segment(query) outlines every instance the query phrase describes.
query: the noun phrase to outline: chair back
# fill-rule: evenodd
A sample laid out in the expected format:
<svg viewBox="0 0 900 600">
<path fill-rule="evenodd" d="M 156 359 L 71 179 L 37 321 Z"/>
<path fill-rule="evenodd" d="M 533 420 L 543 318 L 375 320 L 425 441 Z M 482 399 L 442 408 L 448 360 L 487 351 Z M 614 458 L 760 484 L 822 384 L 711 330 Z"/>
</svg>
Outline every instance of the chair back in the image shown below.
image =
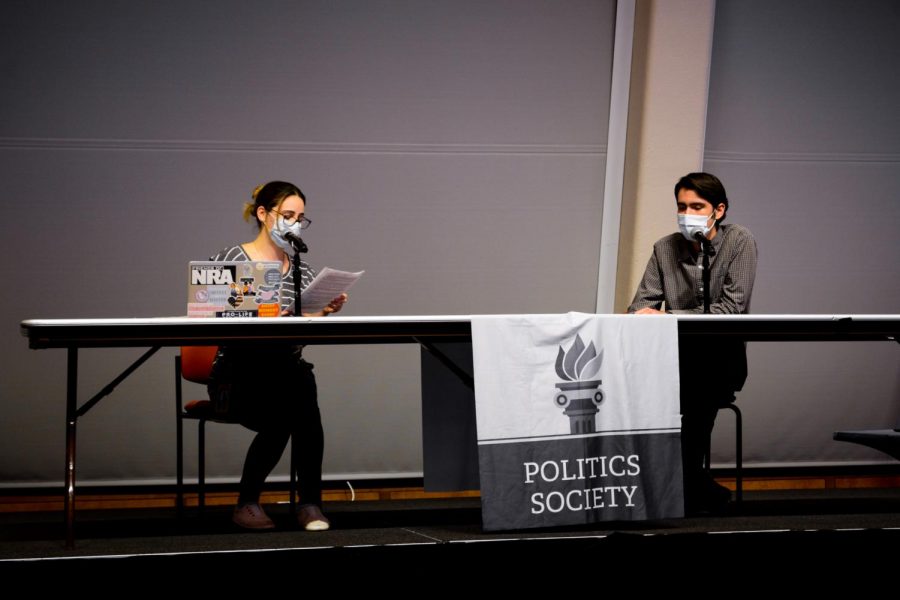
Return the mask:
<svg viewBox="0 0 900 600">
<path fill-rule="evenodd" d="M 189 381 L 201 384 L 206 384 L 210 376 L 214 359 L 219 346 L 183 346 L 181 349 L 181 370 L 183 378 Z"/>
</svg>

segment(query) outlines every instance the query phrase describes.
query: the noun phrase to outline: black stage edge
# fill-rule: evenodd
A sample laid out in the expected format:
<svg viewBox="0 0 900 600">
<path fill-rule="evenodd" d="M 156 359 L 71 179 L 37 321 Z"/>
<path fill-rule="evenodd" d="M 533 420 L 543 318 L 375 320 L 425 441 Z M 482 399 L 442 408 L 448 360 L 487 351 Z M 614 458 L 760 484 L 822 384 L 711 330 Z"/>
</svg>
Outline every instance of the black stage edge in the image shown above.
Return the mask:
<svg viewBox="0 0 900 600">
<path fill-rule="evenodd" d="M 286 504 L 266 507 L 279 529 L 261 533 L 240 531 L 229 522 L 230 508 L 208 507 L 202 516 L 191 508 L 179 523 L 173 509 L 78 511 L 75 549 L 64 549 L 62 513 L 28 513 L 0 514 L 0 575 L 7 581 L 36 581 L 74 571 L 84 583 L 112 573 L 132 574 L 151 584 L 157 575 L 188 577 L 201 573 L 273 573 L 282 568 L 317 574 L 344 572 L 350 577 L 340 585 L 359 584 L 352 574 L 367 574 L 370 585 L 379 588 L 418 578 L 437 578 L 451 587 L 475 577 L 512 578 L 521 584 L 540 570 L 542 577 L 564 577 L 580 588 L 584 580 L 605 573 L 678 573 L 682 569 L 709 570 L 740 578 L 769 577 L 779 574 L 815 580 L 807 585 L 850 583 L 884 565 L 895 565 L 900 542 L 900 489 L 747 492 L 740 510 L 732 504 L 724 514 L 655 521 L 606 523 L 578 527 L 507 532 L 483 532 L 479 499 L 331 502 L 324 507 L 334 526 L 329 532 L 303 532 L 292 523 Z"/>
</svg>

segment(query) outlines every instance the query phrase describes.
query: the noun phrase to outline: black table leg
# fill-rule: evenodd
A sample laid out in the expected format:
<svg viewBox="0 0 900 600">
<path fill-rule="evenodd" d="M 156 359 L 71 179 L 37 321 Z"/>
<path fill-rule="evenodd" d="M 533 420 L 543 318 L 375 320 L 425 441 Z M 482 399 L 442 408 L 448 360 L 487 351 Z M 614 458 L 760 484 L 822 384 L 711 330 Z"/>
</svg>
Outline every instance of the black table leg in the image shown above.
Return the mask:
<svg viewBox="0 0 900 600">
<path fill-rule="evenodd" d="M 75 486 L 75 462 L 77 411 L 77 384 L 78 352 L 77 347 L 69 347 L 67 361 L 67 387 L 66 432 L 65 493 L 64 502 L 64 507 L 66 526 L 66 549 L 74 549 Z"/>
</svg>

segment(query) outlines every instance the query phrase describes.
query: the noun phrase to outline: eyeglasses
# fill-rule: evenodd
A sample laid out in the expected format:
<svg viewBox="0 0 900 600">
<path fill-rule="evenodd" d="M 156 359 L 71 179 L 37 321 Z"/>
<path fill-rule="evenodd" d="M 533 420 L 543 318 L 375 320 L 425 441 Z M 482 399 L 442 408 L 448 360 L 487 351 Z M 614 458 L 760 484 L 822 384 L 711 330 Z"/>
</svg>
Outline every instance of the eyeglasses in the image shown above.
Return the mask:
<svg viewBox="0 0 900 600">
<path fill-rule="evenodd" d="M 299 222 L 301 229 L 307 229 L 312 222 L 304 216 L 295 215 L 292 211 L 287 211 L 283 213 L 273 208 L 271 211 L 282 217 L 288 226 L 291 226 Z"/>
</svg>

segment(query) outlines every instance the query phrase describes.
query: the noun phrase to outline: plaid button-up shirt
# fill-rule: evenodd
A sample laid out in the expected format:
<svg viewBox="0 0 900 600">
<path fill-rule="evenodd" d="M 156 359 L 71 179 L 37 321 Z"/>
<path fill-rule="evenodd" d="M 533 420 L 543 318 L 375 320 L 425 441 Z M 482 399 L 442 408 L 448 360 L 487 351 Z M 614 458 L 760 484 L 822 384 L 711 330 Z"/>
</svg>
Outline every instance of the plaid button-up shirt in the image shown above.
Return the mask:
<svg viewBox="0 0 900 600">
<path fill-rule="evenodd" d="M 679 232 L 663 238 L 654 244 L 653 252 L 628 312 L 634 312 L 642 308 L 649 307 L 674 313 L 703 313 L 702 255 L 694 249 L 694 244 L 685 239 Z M 714 253 L 710 258 L 710 314 L 749 314 L 750 302 L 757 266 L 757 248 L 755 240 L 749 230 L 739 225 L 721 223 L 717 234 L 711 242 Z"/>
</svg>

